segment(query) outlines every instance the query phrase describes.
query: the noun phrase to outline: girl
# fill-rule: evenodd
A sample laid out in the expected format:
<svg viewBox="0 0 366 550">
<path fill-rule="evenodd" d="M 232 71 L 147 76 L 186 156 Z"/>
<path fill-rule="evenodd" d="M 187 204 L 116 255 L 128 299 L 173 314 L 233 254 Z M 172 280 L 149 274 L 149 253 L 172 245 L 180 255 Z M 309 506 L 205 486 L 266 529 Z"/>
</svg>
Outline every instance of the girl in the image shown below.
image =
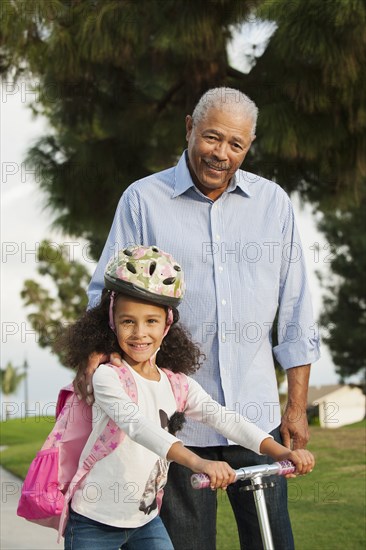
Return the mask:
<svg viewBox="0 0 366 550">
<path fill-rule="evenodd" d="M 137 389 L 138 400 L 134 402 L 124 388 L 117 372 L 108 365 L 101 365 L 94 374 L 93 383 L 95 402 L 93 406 L 93 430 L 80 458 L 81 464 L 111 418 L 126 435 L 122 443 L 110 454 L 95 464 L 82 485 L 76 491 L 70 506 L 70 514 L 65 533 L 65 546 L 67 550 L 99 549 L 174 550 L 158 513 L 160 491 L 166 481 L 169 462 L 175 461 L 197 473 L 206 473 L 210 478 L 212 489 L 225 488 L 236 479 L 234 471 L 227 463 L 204 460 L 186 448 L 174 435 L 182 421 L 169 377 L 169 371 L 191 375 L 200 365 L 201 353 L 182 327 L 177 324 L 179 317 L 176 307 L 184 295 L 183 272 L 178 263 L 168 254 L 155 247 L 132 246 L 122 251 L 108 263 L 105 273 L 105 286 L 100 305 L 88 311 L 69 331 L 63 342 L 68 365 L 76 367 L 86 360 L 91 352 L 119 352 L 130 383 Z M 314 467 L 314 459 L 310 452 L 303 450 L 292 451 L 275 442 L 273 438 L 242 417 L 230 414 L 210 397 L 192 378 L 184 377 L 183 384 L 187 393 L 184 413 L 192 419 L 207 423 L 227 438 L 260 454 L 267 454 L 275 460 L 289 459 L 295 463 L 297 474 L 306 474 Z"/>
</svg>

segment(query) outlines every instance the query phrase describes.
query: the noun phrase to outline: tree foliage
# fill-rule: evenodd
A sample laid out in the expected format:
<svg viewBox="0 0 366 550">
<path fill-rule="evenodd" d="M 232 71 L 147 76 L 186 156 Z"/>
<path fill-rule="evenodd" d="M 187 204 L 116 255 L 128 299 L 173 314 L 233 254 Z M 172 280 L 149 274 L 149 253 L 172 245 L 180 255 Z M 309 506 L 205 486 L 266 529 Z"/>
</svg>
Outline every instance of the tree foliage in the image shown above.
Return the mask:
<svg viewBox="0 0 366 550">
<path fill-rule="evenodd" d="M 366 4 L 361 0 L 305 0 L 294 0 L 290 2 L 280 0 L 275 2 L 262 2 L 257 14 L 275 22 L 277 27 L 264 53 L 256 62 L 248 77 L 246 89 L 256 98 L 260 111 L 256 154 L 252 158 L 259 171 L 263 162 L 267 167 L 267 176 L 276 180 L 288 190 L 298 190 L 307 199 L 318 205 L 323 212 L 331 211 L 336 207 L 344 209 L 354 205 L 359 205 L 365 192 L 366 162 L 366 74 L 363 68 L 366 62 Z"/>
<path fill-rule="evenodd" d="M 184 0 L 55 0 L 51 2 L 28 0 L 24 2 L 10 2 L 3 24 L 4 33 L 2 67 L 6 70 L 27 71 L 36 82 L 39 96 L 33 107 L 49 119 L 53 132 L 39 140 L 29 153 L 29 160 L 38 170 L 40 184 L 57 216 L 54 223 L 70 234 L 87 238 L 92 244 L 95 257 L 99 256 L 118 200 L 123 190 L 133 181 L 174 163 L 184 144 L 184 118 L 204 90 L 213 85 L 230 82 L 226 45 L 231 33 L 230 28 L 244 19 L 255 2 L 236 2 L 221 0 L 188 2 Z"/>
<path fill-rule="evenodd" d="M 5 413 L 5 420 L 8 420 L 10 412 L 7 401 L 8 397 L 16 392 L 20 383 L 26 376 L 26 372 L 19 373 L 19 367 L 14 367 L 12 363 L 9 361 L 4 369 L 0 369 L 0 381 L 1 391 L 4 397 L 5 395 L 3 410 Z"/>
<path fill-rule="evenodd" d="M 63 359 L 63 353 L 59 348 L 55 349 L 57 338 L 61 336 L 69 324 L 77 319 L 85 310 L 87 306 L 87 300 L 86 289 L 90 279 L 90 274 L 83 264 L 70 258 L 70 248 L 65 245 L 60 245 L 44 240 L 40 245 L 37 254 L 38 274 L 42 276 L 43 284 L 33 280 L 25 280 L 21 295 L 24 305 L 34 309 L 27 317 L 32 327 L 38 335 L 38 342 L 41 348 L 49 348 L 59 356 L 61 363 Z"/>
<path fill-rule="evenodd" d="M 1 389 L 2 393 L 6 396 L 14 394 L 16 392 L 19 385 L 22 380 L 26 375 L 26 373 L 19 373 L 19 367 L 14 367 L 12 363 L 8 362 L 5 369 L 0 369 L 0 379 Z"/>
<path fill-rule="evenodd" d="M 327 215 L 321 223 L 321 228 L 333 248 L 330 263 L 331 270 L 337 277 L 335 283 L 329 283 L 325 277 L 321 276 L 322 281 L 327 290 L 327 294 L 324 300 L 324 311 L 321 317 L 320 321 L 325 330 L 324 341 L 329 345 L 332 357 L 339 375 L 344 379 L 356 373 L 365 373 L 366 365 L 366 296 L 365 292 L 366 270 L 366 240 L 364 212 L 366 205 L 365 199 L 359 208 L 354 208 L 345 214 L 339 211 Z"/>
<path fill-rule="evenodd" d="M 34 111 L 46 115 L 53 130 L 30 149 L 29 160 L 38 169 L 40 185 L 56 215 L 55 224 L 70 234 L 90 239 L 95 259 L 99 256 L 118 200 L 122 192 L 133 180 L 173 164 L 185 144 L 183 119 L 206 88 L 218 85 L 229 85 L 246 91 L 260 106 L 258 137 L 245 166 L 277 181 L 288 190 L 298 190 L 325 209 L 334 203 L 347 205 L 360 199 L 365 171 L 365 79 L 366 10 L 363 0 L 308 0 L 278 1 L 186 0 L 11 0 L 6 3 L 2 27 L 1 67 L 4 75 L 28 73 L 35 83 L 38 98 L 33 104 Z M 275 22 L 278 27 L 264 52 L 248 75 L 230 67 L 226 48 L 234 30 L 256 15 Z"/>
</svg>

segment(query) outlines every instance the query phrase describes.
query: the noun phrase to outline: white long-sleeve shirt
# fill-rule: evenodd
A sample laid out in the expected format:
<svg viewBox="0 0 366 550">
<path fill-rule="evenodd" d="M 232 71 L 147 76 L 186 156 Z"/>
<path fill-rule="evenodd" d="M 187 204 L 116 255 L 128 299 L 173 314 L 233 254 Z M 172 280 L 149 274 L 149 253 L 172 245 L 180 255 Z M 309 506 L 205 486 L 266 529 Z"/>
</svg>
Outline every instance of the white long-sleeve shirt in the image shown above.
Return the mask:
<svg viewBox="0 0 366 550">
<path fill-rule="evenodd" d="M 156 492 L 165 484 L 168 467 L 166 457 L 171 445 L 179 440 L 162 427 L 162 418 L 170 418 L 177 408 L 171 385 L 165 373 L 159 369 L 160 381 L 147 380 L 129 367 L 137 386 L 138 396 L 138 404 L 134 403 L 124 389 L 115 371 L 106 365 L 101 365 L 94 374 L 93 383 L 95 402 L 93 406 L 93 430 L 80 458 L 80 465 L 88 455 L 95 441 L 101 434 L 111 417 L 126 435 L 122 443 L 106 457 L 97 462 L 73 497 L 72 508 L 77 512 L 98 522 L 119 527 L 138 527 L 152 520 L 158 513 L 155 500 Z M 185 414 L 193 420 L 206 423 L 229 440 L 259 453 L 260 443 L 269 435 L 238 414 L 226 409 L 213 400 L 196 381 L 188 377 L 188 395 Z"/>
</svg>

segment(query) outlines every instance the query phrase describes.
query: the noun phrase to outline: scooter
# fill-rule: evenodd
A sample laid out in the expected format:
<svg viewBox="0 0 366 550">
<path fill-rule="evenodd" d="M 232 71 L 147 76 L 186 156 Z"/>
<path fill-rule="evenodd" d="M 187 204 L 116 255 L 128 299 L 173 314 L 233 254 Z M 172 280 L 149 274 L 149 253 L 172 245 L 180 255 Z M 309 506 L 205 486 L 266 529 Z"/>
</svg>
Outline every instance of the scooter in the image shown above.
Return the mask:
<svg viewBox="0 0 366 550">
<path fill-rule="evenodd" d="M 240 468 L 235 470 L 236 476 L 236 481 L 243 480 L 250 480 L 252 484 L 242 488 L 245 490 L 251 490 L 253 493 L 260 529 L 264 550 L 274 550 L 274 547 L 265 498 L 264 489 L 275 486 L 273 482 L 267 483 L 263 482 L 264 477 L 275 475 L 286 475 L 295 472 L 295 465 L 290 461 L 287 460 L 270 464 L 258 465 Z M 191 477 L 191 484 L 194 489 L 202 489 L 210 486 L 210 478 L 205 474 L 193 474 Z"/>
</svg>

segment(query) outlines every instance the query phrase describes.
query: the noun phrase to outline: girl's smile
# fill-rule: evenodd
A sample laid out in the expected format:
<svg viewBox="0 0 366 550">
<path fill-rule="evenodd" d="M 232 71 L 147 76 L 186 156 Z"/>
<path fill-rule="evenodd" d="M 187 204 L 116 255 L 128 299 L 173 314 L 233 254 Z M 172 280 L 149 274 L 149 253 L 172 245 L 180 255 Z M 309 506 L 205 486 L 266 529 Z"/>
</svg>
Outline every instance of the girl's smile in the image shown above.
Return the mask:
<svg viewBox="0 0 366 550">
<path fill-rule="evenodd" d="M 118 341 L 123 353 L 123 357 L 137 372 L 151 371 L 150 357 L 155 362 L 155 356 L 161 344 L 166 326 L 167 313 L 164 307 L 125 296 L 119 296 L 115 302 L 114 309 L 114 319 Z"/>
<path fill-rule="evenodd" d="M 129 343 L 129 346 L 135 349 L 137 350 L 135 351 L 143 351 L 147 349 L 147 348 L 151 345 L 146 343 L 144 344 L 137 344 Z"/>
</svg>

